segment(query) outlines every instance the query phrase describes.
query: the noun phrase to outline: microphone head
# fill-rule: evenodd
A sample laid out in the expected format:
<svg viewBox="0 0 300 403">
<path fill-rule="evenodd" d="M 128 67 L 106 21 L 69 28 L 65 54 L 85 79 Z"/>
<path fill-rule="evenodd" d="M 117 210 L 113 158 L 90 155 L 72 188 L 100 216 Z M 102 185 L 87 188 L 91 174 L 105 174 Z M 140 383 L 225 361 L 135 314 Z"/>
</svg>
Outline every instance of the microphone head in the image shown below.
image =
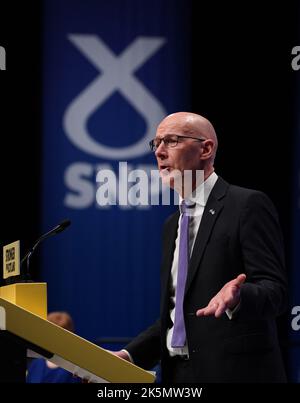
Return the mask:
<svg viewBox="0 0 300 403">
<path fill-rule="evenodd" d="M 72 222 L 68 219 L 63 220 L 60 224 L 59 223 L 55 232 L 58 233 L 59 233 L 66 229 L 71 223 Z"/>
</svg>

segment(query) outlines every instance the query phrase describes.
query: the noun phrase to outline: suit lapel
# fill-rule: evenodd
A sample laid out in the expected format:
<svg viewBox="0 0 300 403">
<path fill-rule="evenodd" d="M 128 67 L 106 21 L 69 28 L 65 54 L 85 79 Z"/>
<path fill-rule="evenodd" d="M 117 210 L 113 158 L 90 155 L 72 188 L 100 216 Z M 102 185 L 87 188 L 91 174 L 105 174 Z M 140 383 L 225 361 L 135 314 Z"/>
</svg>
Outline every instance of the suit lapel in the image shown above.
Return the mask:
<svg viewBox="0 0 300 403">
<path fill-rule="evenodd" d="M 204 210 L 200 225 L 197 234 L 193 249 L 192 255 L 190 261 L 185 291 L 187 293 L 199 266 L 201 260 L 207 243 L 214 225 L 218 218 L 222 210 L 224 203 L 224 197 L 226 193 L 229 184 L 219 177 L 214 187 L 211 192 Z"/>
<path fill-rule="evenodd" d="M 172 265 L 175 246 L 175 242 L 177 233 L 178 226 L 178 222 L 180 214 L 178 210 L 170 219 L 169 223 L 166 226 L 164 234 L 163 243 L 163 257 L 161 279 L 162 292 L 163 292 L 162 298 L 165 297 L 168 290 L 169 282 L 171 271 L 171 267 Z"/>
</svg>

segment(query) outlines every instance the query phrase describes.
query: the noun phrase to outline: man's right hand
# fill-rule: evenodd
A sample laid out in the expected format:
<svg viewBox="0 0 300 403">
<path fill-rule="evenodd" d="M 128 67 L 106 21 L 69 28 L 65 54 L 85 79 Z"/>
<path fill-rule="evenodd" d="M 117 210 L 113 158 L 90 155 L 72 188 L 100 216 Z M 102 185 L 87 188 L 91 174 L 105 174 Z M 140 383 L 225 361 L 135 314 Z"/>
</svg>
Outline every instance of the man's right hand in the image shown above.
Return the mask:
<svg viewBox="0 0 300 403">
<path fill-rule="evenodd" d="M 113 354 L 127 361 L 131 362 L 129 356 L 126 352 L 127 351 L 118 350 L 120 351 L 116 351 L 106 350 Z M 82 378 L 82 383 L 94 383 L 85 378 Z"/>
<path fill-rule="evenodd" d="M 120 351 L 109 351 L 120 358 L 124 359 L 125 360 L 130 362 L 130 359 L 128 354 L 123 350 L 118 350 Z"/>
</svg>

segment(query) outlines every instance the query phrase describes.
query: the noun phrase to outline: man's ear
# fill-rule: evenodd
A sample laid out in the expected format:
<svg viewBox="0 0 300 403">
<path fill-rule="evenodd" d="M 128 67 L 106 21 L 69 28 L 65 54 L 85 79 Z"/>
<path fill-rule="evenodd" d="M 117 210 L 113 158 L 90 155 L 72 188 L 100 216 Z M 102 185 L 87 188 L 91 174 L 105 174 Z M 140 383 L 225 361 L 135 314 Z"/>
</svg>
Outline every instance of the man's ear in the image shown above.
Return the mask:
<svg viewBox="0 0 300 403">
<path fill-rule="evenodd" d="M 209 139 L 208 139 L 203 142 L 202 143 L 202 148 L 201 159 L 204 160 L 210 159 L 212 157 L 214 148 L 214 144 L 213 140 Z"/>
</svg>

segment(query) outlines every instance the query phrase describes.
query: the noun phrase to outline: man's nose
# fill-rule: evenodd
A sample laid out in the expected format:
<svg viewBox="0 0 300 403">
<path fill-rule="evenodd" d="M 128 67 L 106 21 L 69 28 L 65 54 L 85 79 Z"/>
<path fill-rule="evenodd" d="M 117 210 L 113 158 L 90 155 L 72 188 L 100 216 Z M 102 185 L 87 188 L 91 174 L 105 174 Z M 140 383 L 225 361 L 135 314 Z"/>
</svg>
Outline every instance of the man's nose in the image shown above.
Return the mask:
<svg viewBox="0 0 300 403">
<path fill-rule="evenodd" d="M 164 142 L 162 140 L 155 152 L 156 159 L 157 158 L 163 158 L 167 157 L 167 148 Z"/>
</svg>

